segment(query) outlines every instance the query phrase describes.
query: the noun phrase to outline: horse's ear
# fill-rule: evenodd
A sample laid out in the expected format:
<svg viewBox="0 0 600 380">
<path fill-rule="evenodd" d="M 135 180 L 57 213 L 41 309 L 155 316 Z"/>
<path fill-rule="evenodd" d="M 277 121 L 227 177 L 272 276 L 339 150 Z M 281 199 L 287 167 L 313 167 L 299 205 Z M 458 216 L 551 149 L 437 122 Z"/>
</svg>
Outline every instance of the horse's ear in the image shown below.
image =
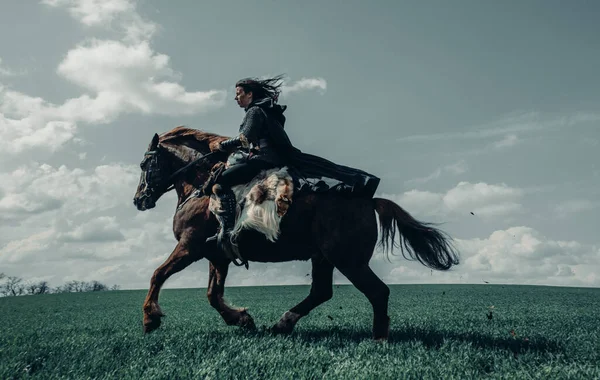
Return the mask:
<svg viewBox="0 0 600 380">
<path fill-rule="evenodd" d="M 155 133 L 153 137 L 152 141 L 150 145 L 150 150 L 154 150 L 157 149 L 159 142 L 159 137 L 157 133 Z"/>
</svg>

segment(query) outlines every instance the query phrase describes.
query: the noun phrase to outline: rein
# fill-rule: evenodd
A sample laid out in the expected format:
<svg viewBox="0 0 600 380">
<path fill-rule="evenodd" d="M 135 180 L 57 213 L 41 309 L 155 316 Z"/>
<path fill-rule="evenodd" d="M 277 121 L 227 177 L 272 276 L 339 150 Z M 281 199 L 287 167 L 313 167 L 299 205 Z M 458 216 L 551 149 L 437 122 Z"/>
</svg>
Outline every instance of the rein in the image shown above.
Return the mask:
<svg viewBox="0 0 600 380">
<path fill-rule="evenodd" d="M 178 175 L 186 171 L 191 167 L 200 161 L 218 152 L 219 151 L 213 151 L 209 153 L 200 157 L 174 172 L 169 178 L 169 182 L 173 181 Z"/>
<path fill-rule="evenodd" d="M 165 191 L 166 192 L 170 191 L 170 190 L 174 189 L 175 185 L 174 186 L 174 180 L 181 174 L 185 172 L 193 166 L 202 160 L 218 152 L 219 151 L 213 151 L 196 159 L 179 169 L 169 176 L 168 181 L 169 182 L 173 182 L 171 185 L 169 185 Z"/>
</svg>

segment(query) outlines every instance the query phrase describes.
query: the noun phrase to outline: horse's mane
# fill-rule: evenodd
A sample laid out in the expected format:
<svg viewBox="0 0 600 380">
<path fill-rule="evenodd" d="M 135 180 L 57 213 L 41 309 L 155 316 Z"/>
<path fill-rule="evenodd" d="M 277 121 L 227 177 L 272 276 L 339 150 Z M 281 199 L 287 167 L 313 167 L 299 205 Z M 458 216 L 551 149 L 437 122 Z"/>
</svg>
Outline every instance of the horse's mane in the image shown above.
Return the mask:
<svg viewBox="0 0 600 380">
<path fill-rule="evenodd" d="M 162 143 L 174 143 L 193 140 L 199 143 L 204 143 L 210 147 L 214 146 L 219 142 L 228 139 L 228 137 L 196 129 L 189 128 L 184 126 L 178 126 L 169 131 L 166 132 L 161 135 L 159 141 Z"/>
</svg>

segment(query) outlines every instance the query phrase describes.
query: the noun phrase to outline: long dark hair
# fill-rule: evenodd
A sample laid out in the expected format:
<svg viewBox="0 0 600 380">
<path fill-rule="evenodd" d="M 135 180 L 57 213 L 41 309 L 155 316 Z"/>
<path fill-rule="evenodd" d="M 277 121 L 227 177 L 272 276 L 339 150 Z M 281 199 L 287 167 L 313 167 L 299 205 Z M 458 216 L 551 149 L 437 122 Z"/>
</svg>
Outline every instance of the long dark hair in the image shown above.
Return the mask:
<svg viewBox="0 0 600 380">
<path fill-rule="evenodd" d="M 281 88 L 284 75 L 281 74 L 272 78 L 263 79 L 253 78 L 245 78 L 236 82 L 235 87 L 241 87 L 246 92 L 252 92 L 255 100 L 266 98 L 270 98 L 276 103 L 281 92 Z"/>
</svg>

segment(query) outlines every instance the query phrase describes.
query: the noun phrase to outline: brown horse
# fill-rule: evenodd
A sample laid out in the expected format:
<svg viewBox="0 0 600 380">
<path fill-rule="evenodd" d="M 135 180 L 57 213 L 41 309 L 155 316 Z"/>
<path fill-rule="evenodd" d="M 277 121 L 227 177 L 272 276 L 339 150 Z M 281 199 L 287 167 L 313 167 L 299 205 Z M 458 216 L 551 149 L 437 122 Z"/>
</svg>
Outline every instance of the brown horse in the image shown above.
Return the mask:
<svg viewBox="0 0 600 380">
<path fill-rule="evenodd" d="M 296 197 L 280 224 L 281 234 L 274 243 L 266 240 L 263 234 L 248 230 L 239 236 L 238 245 L 246 260 L 258 262 L 282 262 L 296 260 L 312 260 L 312 285 L 308 296 L 297 305 L 287 311 L 270 330 L 276 333 L 291 333 L 298 320 L 333 296 L 333 272 L 335 267 L 359 290 L 367 297 L 373 308 L 373 339 L 387 339 L 389 332 L 388 301 L 390 290 L 368 266 L 377 243 L 378 232 L 375 212 L 379 217 L 381 238 L 379 244 L 386 250 L 394 250 L 396 230 L 400 233 L 400 247 L 405 258 L 418 261 L 431 269 L 446 270 L 459 263 L 458 256 L 445 233 L 428 224 L 417 221 L 398 205 L 388 199 L 374 198 L 370 199 L 345 197 L 328 194 L 304 194 Z M 211 306 L 217 310 L 227 324 L 255 328 L 254 321 L 244 308 L 231 308 L 223 300 L 225 282 L 231 260 L 214 245 L 206 244 L 206 238 L 216 233 L 218 223 L 208 208 L 210 198 L 195 191 L 205 183 L 213 166 L 227 158 L 227 154 L 215 150 L 217 143 L 227 137 L 182 127 L 178 127 L 160 136 L 155 134 L 141 163 L 141 177 L 133 203 L 142 211 L 152 208 L 163 194 L 172 188 L 177 192 L 178 200 L 173 222 L 173 231 L 178 243 L 168 259 L 156 269 L 151 279 L 149 291 L 143 305 L 143 326 L 146 333 L 159 327 L 163 314 L 158 303 L 160 288 L 168 278 L 199 259 L 207 258 L 209 262 L 209 279 L 207 296 Z"/>
</svg>

